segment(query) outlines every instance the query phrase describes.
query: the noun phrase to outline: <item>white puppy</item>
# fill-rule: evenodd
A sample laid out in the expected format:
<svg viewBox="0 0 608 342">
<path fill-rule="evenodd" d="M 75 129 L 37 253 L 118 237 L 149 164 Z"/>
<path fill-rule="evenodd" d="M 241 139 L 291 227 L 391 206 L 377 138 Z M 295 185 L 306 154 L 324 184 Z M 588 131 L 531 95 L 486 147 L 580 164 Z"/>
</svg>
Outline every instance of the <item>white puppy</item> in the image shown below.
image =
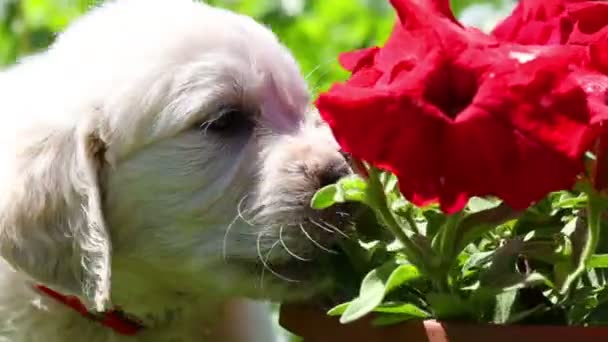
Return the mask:
<svg viewBox="0 0 608 342">
<path fill-rule="evenodd" d="M 336 212 L 316 212 L 307 207 L 316 189 L 350 171 L 327 127 L 308 111 L 309 95 L 294 59 L 269 30 L 248 18 L 188 0 L 123 0 L 97 8 L 71 26 L 48 51 L 24 60 L 0 74 L 0 253 L 5 261 L 0 261 L 0 341 L 36 342 L 71 341 L 220 341 L 227 340 L 271 341 L 270 332 L 255 306 L 232 300 L 239 297 L 282 299 L 295 299 L 308 296 L 329 283 L 318 269 L 320 257 L 329 253 L 341 218 Z M 119 333 L 123 325 L 138 331 L 130 331 Z M 78 297 L 81 307 L 70 296 Z"/>
</svg>

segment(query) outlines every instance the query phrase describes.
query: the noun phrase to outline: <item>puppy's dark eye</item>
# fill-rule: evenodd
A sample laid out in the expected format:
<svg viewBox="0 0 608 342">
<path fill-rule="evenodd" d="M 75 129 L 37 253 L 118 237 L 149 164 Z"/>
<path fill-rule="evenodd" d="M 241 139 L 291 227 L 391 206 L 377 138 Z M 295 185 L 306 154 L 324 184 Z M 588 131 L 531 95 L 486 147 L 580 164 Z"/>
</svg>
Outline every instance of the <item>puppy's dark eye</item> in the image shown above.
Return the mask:
<svg viewBox="0 0 608 342">
<path fill-rule="evenodd" d="M 238 113 L 231 111 L 232 112 L 225 113 L 220 116 L 219 117 L 208 122 L 206 126 L 207 130 L 216 131 L 224 131 L 229 129 L 236 125 L 238 120 Z"/>
<path fill-rule="evenodd" d="M 200 126 L 203 131 L 206 132 L 222 134 L 228 134 L 237 133 L 249 129 L 252 125 L 251 120 L 246 113 L 238 109 L 227 109 L 222 111 L 218 116 L 205 122 Z"/>
</svg>

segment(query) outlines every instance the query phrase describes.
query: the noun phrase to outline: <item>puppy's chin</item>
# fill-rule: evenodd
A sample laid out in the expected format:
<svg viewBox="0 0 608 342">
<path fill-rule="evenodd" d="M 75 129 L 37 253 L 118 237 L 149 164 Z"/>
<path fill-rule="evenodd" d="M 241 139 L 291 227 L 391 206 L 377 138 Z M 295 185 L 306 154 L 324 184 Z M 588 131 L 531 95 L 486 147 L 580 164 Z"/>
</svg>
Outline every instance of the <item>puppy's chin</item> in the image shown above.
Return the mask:
<svg viewBox="0 0 608 342">
<path fill-rule="evenodd" d="M 239 262 L 238 266 L 244 270 L 256 269 L 256 272 L 249 275 L 249 279 L 253 279 L 256 283 L 255 287 L 243 293 L 247 297 L 278 302 L 294 302 L 307 300 L 330 293 L 335 286 L 335 279 L 329 271 L 329 262 L 322 262 L 321 260 L 305 264 L 297 262 L 289 262 L 281 265 L 265 266 L 255 262 Z M 267 268 L 272 267 L 272 272 Z"/>
</svg>

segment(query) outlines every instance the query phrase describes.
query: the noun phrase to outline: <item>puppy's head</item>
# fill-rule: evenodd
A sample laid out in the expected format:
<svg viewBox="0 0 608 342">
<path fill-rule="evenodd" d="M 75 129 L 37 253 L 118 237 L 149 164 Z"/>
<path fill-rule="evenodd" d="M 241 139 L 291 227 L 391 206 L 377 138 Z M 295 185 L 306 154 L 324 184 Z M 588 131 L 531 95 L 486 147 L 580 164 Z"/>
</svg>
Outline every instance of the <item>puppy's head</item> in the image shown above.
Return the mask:
<svg viewBox="0 0 608 342">
<path fill-rule="evenodd" d="M 101 310 L 111 299 L 116 302 L 141 301 L 136 294 L 144 292 L 194 294 L 208 292 L 257 296 L 272 293 L 280 299 L 309 292 L 312 279 L 308 273 L 322 256 L 332 252 L 332 242 L 343 233 L 337 229 L 349 215 L 345 210 L 318 212 L 309 208 L 310 198 L 317 189 L 351 172 L 329 131 L 309 107 L 309 96 L 294 59 L 268 29 L 245 17 L 186 0 L 123 0 L 95 10 L 68 29 L 49 50 L 0 75 L 0 89 L 8 100 L 2 104 L 4 120 L 0 157 L 4 169 L 0 174 L 0 250 L 7 261 L 36 280 L 82 296 Z"/>
</svg>

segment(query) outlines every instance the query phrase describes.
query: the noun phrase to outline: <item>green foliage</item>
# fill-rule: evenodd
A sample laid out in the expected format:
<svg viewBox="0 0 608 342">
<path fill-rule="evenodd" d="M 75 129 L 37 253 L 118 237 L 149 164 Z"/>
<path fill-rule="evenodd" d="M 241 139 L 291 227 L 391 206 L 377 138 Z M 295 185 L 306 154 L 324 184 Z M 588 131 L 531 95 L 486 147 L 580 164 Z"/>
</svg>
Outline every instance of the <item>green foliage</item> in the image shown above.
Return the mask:
<svg viewBox="0 0 608 342">
<path fill-rule="evenodd" d="M 20 56 L 32 53 L 46 47 L 52 42 L 59 31 L 89 8 L 96 3 L 92 0 L 0 0 L 0 65 L 13 63 Z"/>
<path fill-rule="evenodd" d="M 344 78 L 345 72 L 339 68 L 336 58 L 339 52 L 381 43 L 388 35 L 392 26 L 394 14 L 387 2 L 372 0 L 312 0 L 209 0 L 208 3 L 252 16 L 270 27 L 293 52 L 314 91 L 327 88 L 333 81 Z M 87 0 L 0 0 L 0 65 L 12 63 L 20 56 L 32 53 L 49 45 L 57 34 L 70 22 L 99 1 Z"/>
<path fill-rule="evenodd" d="M 490 198 L 471 198 L 465 210 L 451 215 L 442 214 L 433 206 L 421 208 L 410 205 L 400 193 L 391 174 L 366 166 L 368 177 L 350 176 L 319 191 L 324 209 L 335 203 L 354 202 L 363 203 L 374 211 L 378 224 L 374 227 L 392 233 L 373 242 L 358 235 L 360 252 L 369 256 L 351 261 L 368 270 L 363 278 L 351 274 L 352 281 L 360 283 L 359 294 L 351 295 L 352 299 L 331 309 L 327 314 L 339 317 L 344 325 L 374 312 L 374 323 L 379 325 L 394 324 L 405 320 L 431 317 L 444 320 L 452 319 L 503 324 L 520 322 L 527 323 L 591 325 L 608 323 L 608 265 L 607 242 L 599 237 L 600 228 L 608 224 L 602 213 L 608 208 L 608 196 L 598 193 L 583 180 L 575 190 L 557 192 L 524 211 L 514 211 L 498 200 Z M 359 232 L 369 221 L 356 223 Z M 357 191 L 357 196 L 336 195 Z M 348 255 L 356 255 L 350 245 Z"/>
<path fill-rule="evenodd" d="M 359 296 L 349 303 L 341 315 L 340 321 L 343 323 L 348 323 L 358 319 L 373 311 L 386 312 L 386 308 L 380 305 L 385 297 L 393 290 L 411 281 L 420 277 L 420 273 L 416 267 L 410 264 L 399 265 L 392 260 L 387 263 L 369 272 L 362 282 Z M 422 310 L 418 309 L 415 305 L 409 304 L 407 314 L 418 314 L 417 318 L 429 316 Z M 393 310 L 398 312 L 403 313 L 403 310 Z"/>
<path fill-rule="evenodd" d="M 293 52 L 314 93 L 328 88 L 333 82 L 345 79 L 347 73 L 340 68 L 336 58 L 340 52 L 381 44 L 386 40 L 394 23 L 395 15 L 387 0 L 207 0 L 209 4 L 230 9 L 251 16 L 270 27 Z M 0 0 L 0 66 L 14 63 L 18 57 L 32 53 L 48 46 L 61 31 L 73 20 L 93 6 L 103 2 L 103 0 Z M 505 0 L 452 0 L 454 10 L 458 13 L 473 3 L 500 4 Z"/>
</svg>

